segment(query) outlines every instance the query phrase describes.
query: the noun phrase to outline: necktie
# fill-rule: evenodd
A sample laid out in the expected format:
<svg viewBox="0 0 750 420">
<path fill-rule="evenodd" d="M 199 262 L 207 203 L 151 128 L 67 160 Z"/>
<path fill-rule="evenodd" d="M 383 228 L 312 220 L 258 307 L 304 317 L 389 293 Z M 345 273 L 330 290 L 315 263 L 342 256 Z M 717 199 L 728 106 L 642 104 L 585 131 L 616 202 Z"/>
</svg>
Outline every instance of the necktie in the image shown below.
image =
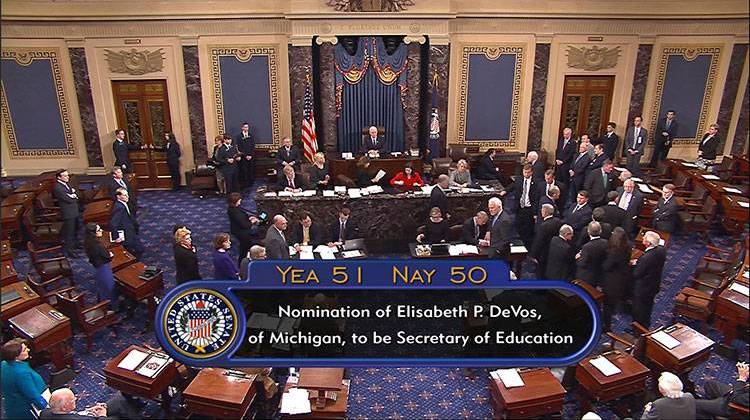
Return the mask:
<svg viewBox="0 0 750 420">
<path fill-rule="evenodd" d="M 605 189 L 607 188 L 608 180 L 607 173 L 602 170 L 603 181 L 603 185 Z"/>
<path fill-rule="evenodd" d="M 528 207 L 528 201 L 529 179 L 525 178 L 524 179 L 524 184 L 522 196 L 522 207 Z"/>
<path fill-rule="evenodd" d="M 546 189 L 545 194 L 548 195 L 549 195 L 549 192 L 551 185 L 552 184 L 546 183 Z"/>
<path fill-rule="evenodd" d="M 126 210 L 129 215 L 130 217 L 131 215 L 131 213 L 128 205 L 126 205 L 128 204 L 123 202 L 123 204 Z"/>
<path fill-rule="evenodd" d="M 668 130 L 671 124 L 671 121 L 669 120 L 667 120 L 666 125 L 666 129 Z"/>
<path fill-rule="evenodd" d="M 341 221 L 340 226 L 339 242 L 344 242 L 345 236 L 345 222 Z"/>
<path fill-rule="evenodd" d="M 309 229 L 308 227 L 303 227 L 303 244 L 306 245 L 310 242 Z"/>
<path fill-rule="evenodd" d="M 492 222 L 491 227 L 494 227 L 494 225 L 498 218 L 500 213 L 499 213 L 493 217 L 493 221 Z"/>
<path fill-rule="evenodd" d="M 634 138 L 633 149 L 636 149 L 637 147 L 639 131 L 639 128 L 635 128 L 634 131 Z"/>
<path fill-rule="evenodd" d="M 127 188 L 123 180 L 121 179 L 117 179 L 118 184 L 123 188 L 127 189 Z"/>
<path fill-rule="evenodd" d="M 293 177 L 288 177 L 288 182 L 290 187 L 293 189 L 295 188 L 294 181 Z"/>
<path fill-rule="evenodd" d="M 577 212 L 580 208 L 581 207 L 580 205 L 576 205 L 576 207 L 574 209 L 572 213 L 573 213 Z"/>
<path fill-rule="evenodd" d="M 708 136 L 703 142 L 703 144 L 705 144 L 714 136 Z"/>
</svg>

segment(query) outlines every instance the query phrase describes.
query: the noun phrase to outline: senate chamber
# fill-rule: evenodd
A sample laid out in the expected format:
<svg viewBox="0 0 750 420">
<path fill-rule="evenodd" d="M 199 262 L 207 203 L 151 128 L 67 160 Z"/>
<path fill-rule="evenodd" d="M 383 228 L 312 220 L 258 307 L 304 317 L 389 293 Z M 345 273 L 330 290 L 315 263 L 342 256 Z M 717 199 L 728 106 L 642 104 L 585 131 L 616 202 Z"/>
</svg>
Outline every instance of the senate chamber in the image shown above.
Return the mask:
<svg viewBox="0 0 750 420">
<path fill-rule="evenodd" d="M 740 0 L 551 0 L 547 1 L 435 0 L 2 0 L 1 132 L 2 267 L 1 338 L 2 418 L 65 419 L 113 418 L 404 419 L 557 418 L 570 419 L 739 419 L 748 417 L 749 224 L 750 217 L 749 4 Z M 368 327 L 383 346 L 351 347 Z M 497 346 L 483 347 L 476 337 L 493 337 Z M 279 291 L 263 288 L 278 277 Z"/>
</svg>

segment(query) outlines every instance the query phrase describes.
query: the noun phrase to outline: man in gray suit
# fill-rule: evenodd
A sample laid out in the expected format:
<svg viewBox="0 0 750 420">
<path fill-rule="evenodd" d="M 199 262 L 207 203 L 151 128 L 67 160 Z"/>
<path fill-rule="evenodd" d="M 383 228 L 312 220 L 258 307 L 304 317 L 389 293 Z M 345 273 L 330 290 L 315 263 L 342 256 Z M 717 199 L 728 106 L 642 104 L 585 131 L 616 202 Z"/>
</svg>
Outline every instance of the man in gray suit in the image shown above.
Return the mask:
<svg viewBox="0 0 750 420">
<path fill-rule="evenodd" d="M 683 392 L 683 383 L 677 376 L 669 372 L 663 372 L 658 379 L 658 388 L 663 397 L 646 405 L 641 419 L 683 419 L 687 420 L 696 418 L 696 403 L 692 394 Z"/>
<path fill-rule="evenodd" d="M 286 218 L 281 215 L 275 215 L 272 220 L 273 224 L 267 230 L 264 242 L 265 243 L 267 259 L 272 260 L 289 259 L 290 256 L 286 238 L 283 232 L 286 230 L 288 223 Z"/>
<path fill-rule="evenodd" d="M 637 177 L 641 177 L 640 164 L 640 160 L 643 155 L 648 136 L 647 130 L 641 126 L 642 120 L 641 116 L 635 116 L 633 122 L 633 126 L 629 127 L 626 133 L 624 143 L 625 154 L 627 158 L 627 169 Z"/>
</svg>

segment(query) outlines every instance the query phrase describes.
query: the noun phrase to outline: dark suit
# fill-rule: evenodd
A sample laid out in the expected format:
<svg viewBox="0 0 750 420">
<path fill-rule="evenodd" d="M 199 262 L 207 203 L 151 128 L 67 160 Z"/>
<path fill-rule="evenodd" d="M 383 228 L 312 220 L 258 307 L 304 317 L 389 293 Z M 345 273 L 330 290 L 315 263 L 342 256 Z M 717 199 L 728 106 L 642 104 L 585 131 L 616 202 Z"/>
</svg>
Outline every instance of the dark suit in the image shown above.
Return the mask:
<svg viewBox="0 0 750 420">
<path fill-rule="evenodd" d="M 541 161 L 541 159 L 537 159 L 532 165 L 532 177 L 535 181 L 540 182 L 544 182 L 544 174 L 546 170 L 546 163 Z"/>
<path fill-rule="evenodd" d="M 130 184 L 124 176 L 121 180 L 124 184 L 129 196 L 128 205 L 132 212 L 136 215 L 137 209 L 137 199 L 135 196 L 135 192 L 132 188 Z M 123 188 L 121 184 L 117 182 L 113 175 L 106 180 L 105 187 L 113 200 L 117 200 L 116 193 L 117 189 Z"/>
<path fill-rule="evenodd" d="M 180 167 L 181 148 L 177 142 L 168 142 L 166 146 L 165 146 L 167 162 L 169 169 L 172 181 L 172 185 L 174 190 L 179 189 L 181 180 Z"/>
<path fill-rule="evenodd" d="M 677 131 L 678 125 L 677 121 L 673 119 L 668 123 L 666 117 L 660 119 L 657 125 L 654 135 L 655 146 L 650 162 L 650 166 L 656 166 L 657 162 L 666 159 L 671 148 L 673 139 Z M 663 135 L 666 131 L 667 135 Z"/>
<path fill-rule="evenodd" d="M 477 225 L 473 216 L 464 222 L 462 232 L 462 242 L 469 244 L 477 245 L 479 240 L 484 238 L 487 230 L 487 224 L 481 225 Z"/>
<path fill-rule="evenodd" d="M 577 146 L 573 139 L 569 139 L 566 145 L 563 137 L 558 142 L 557 148 L 555 153 L 555 159 L 563 162 L 555 167 L 556 179 L 563 184 L 568 185 L 570 178 L 569 171 L 573 163 L 576 153 Z"/>
<path fill-rule="evenodd" d="M 379 135 L 374 139 L 371 138 L 369 134 L 363 136 L 360 149 L 360 153 L 365 154 L 371 150 L 377 150 L 381 154 L 387 153 L 388 151 L 387 145 L 383 135 Z"/>
<path fill-rule="evenodd" d="M 635 231 L 637 225 L 638 217 L 642 210 L 644 203 L 644 199 L 642 194 L 636 186 L 633 191 L 629 202 L 625 211 L 626 213 L 626 219 L 623 225 L 623 227 L 629 235 L 632 235 Z M 618 204 L 623 199 L 625 192 L 623 187 L 619 187 L 617 191 L 619 195 Z"/>
<path fill-rule="evenodd" d="M 110 218 L 109 230 L 115 238 L 118 230 L 124 231 L 125 238 L 123 246 L 138 258 L 143 251 L 138 234 L 139 227 L 137 222 L 127 206 L 123 202 L 116 200 L 114 204 Z"/>
<path fill-rule="evenodd" d="M 602 167 L 604 163 L 608 158 L 608 157 L 605 152 L 602 155 L 596 156 L 592 159 L 591 159 L 589 164 L 587 168 L 588 173 L 589 172 L 593 171 Z"/>
<path fill-rule="evenodd" d="M 315 247 L 325 242 L 323 236 L 322 230 L 318 224 L 313 222 L 309 229 L 309 241 L 307 245 Z M 303 234 L 303 228 L 301 224 L 297 223 L 292 233 L 291 238 L 291 244 L 297 244 L 302 245 L 304 237 Z"/>
<path fill-rule="evenodd" d="M 230 223 L 230 233 L 238 239 L 239 243 L 239 256 L 238 258 L 240 261 L 247 256 L 248 251 L 252 245 L 254 237 L 257 233 L 257 226 L 250 222 L 248 213 L 239 207 L 229 206 L 227 212 Z"/>
<path fill-rule="evenodd" d="M 507 212 L 504 211 L 495 216 L 489 215 L 488 228 L 490 232 L 490 244 L 489 248 L 491 253 L 489 258 L 505 258 L 509 254 L 510 248 L 510 243 L 512 227 L 513 223 L 511 218 Z"/>
<path fill-rule="evenodd" d="M 479 161 L 477 168 L 472 171 L 475 178 L 479 180 L 499 180 L 499 175 L 493 159 L 488 155 L 484 155 Z"/>
<path fill-rule="evenodd" d="M 613 189 L 614 177 L 613 170 L 607 175 L 604 170 L 605 169 L 601 168 L 588 173 L 584 185 L 584 189 L 588 191 L 589 195 L 589 203 L 593 208 L 606 204 L 607 193 Z M 606 174 L 607 182 L 604 182 L 604 174 Z"/>
<path fill-rule="evenodd" d="M 696 402 L 693 396 L 688 393 L 684 393 L 682 397 L 678 398 L 673 398 L 663 397 L 651 403 L 650 410 L 644 412 L 641 419 L 654 420 L 667 420 L 665 419 L 685 420 L 696 419 Z"/>
<path fill-rule="evenodd" d="M 559 230 L 563 223 L 558 217 L 549 217 L 537 226 L 532 246 L 529 255 L 537 260 L 537 275 L 540 279 L 546 274 L 549 248 L 551 239 L 559 234 Z"/>
<path fill-rule="evenodd" d="M 594 286 L 601 284 L 603 275 L 603 263 L 606 258 L 608 243 L 606 239 L 598 238 L 588 242 L 581 247 L 581 257 L 577 262 L 577 277 Z"/>
<path fill-rule="evenodd" d="M 677 218 L 678 208 L 676 199 L 673 195 L 666 203 L 663 197 L 660 197 L 657 203 L 657 207 L 654 209 L 653 216 L 653 225 L 655 229 L 670 233 L 675 232 L 677 228 L 678 216 Z"/>
<path fill-rule="evenodd" d="M 239 180 L 242 187 L 252 186 L 254 180 L 255 162 L 255 158 L 253 157 L 256 143 L 248 131 L 246 138 L 242 132 L 235 137 L 234 145 L 236 144 L 239 151 L 242 155 L 240 163 L 240 171 Z M 245 158 L 249 156 L 254 158 L 248 160 Z"/>
<path fill-rule="evenodd" d="M 614 227 L 623 227 L 625 223 L 627 216 L 626 211 L 619 207 L 615 204 L 607 204 L 602 207 L 605 213 L 603 222 L 611 224 Z"/>
<path fill-rule="evenodd" d="M 306 189 L 307 187 L 304 177 L 300 173 L 295 173 L 293 181 L 293 186 L 290 184 L 289 180 L 285 174 L 281 175 L 278 180 L 278 190 L 283 191 L 287 188 L 302 189 Z"/>
<path fill-rule="evenodd" d="M 659 290 L 662 277 L 662 272 L 666 258 L 666 251 L 662 246 L 658 246 L 646 250 L 642 256 L 638 259 L 636 264 L 633 269 L 633 319 L 645 327 L 649 329 L 652 309 L 655 297 Z"/>
<path fill-rule="evenodd" d="M 600 222 L 601 230 L 600 238 L 607 240 L 611 237 L 612 232 L 614 228 L 611 224 L 604 222 Z M 591 239 L 588 233 L 587 229 L 583 229 L 580 234 L 576 240 L 576 247 L 580 250 L 584 245 L 588 243 Z"/>
<path fill-rule="evenodd" d="M 344 233 L 345 234 L 341 235 L 341 221 L 338 217 L 331 226 L 331 242 L 343 242 L 350 239 L 356 239 L 358 234 L 356 224 L 350 217 L 347 221 L 344 227 Z"/>
<path fill-rule="evenodd" d="M 299 169 L 302 159 L 302 155 L 299 148 L 295 145 L 291 145 L 289 151 L 283 146 L 278 149 L 276 159 L 279 176 L 283 176 L 282 170 L 285 163 L 289 163 L 294 162 L 293 166 L 297 169 Z"/>
<path fill-rule="evenodd" d="M 625 252 L 617 251 L 608 251 L 606 258 L 603 263 L 602 267 L 603 269 L 602 286 L 604 294 L 603 326 L 605 331 L 611 330 L 611 319 L 613 314 L 621 303 L 627 297 L 628 288 L 631 283 L 631 271 L 629 263 L 630 259 L 630 247 Z"/>
<path fill-rule="evenodd" d="M 174 255 L 176 271 L 176 284 L 178 285 L 191 280 L 201 279 L 198 264 L 197 253 L 178 244 L 175 244 L 174 249 Z"/>
<path fill-rule="evenodd" d="M 272 260 L 278 260 L 289 259 L 290 255 L 286 237 L 281 234 L 275 226 L 271 225 L 268 229 L 264 240 L 265 248 L 266 246 L 267 259 Z"/>
<path fill-rule="evenodd" d="M 623 148 L 624 148 L 624 153 L 627 158 L 627 169 L 634 175 L 639 177 L 641 176 L 640 165 L 640 159 L 643 155 L 645 147 L 648 137 L 646 128 L 640 127 L 637 139 L 635 135 L 635 127 L 630 126 L 627 130 L 625 137 Z M 630 153 L 631 149 L 638 153 L 632 154 Z"/>
<path fill-rule="evenodd" d="M 571 205 L 564 215 L 564 222 L 572 227 L 577 237 L 579 235 L 581 230 L 585 228 L 592 220 L 592 207 L 587 203 L 577 210 L 576 211 L 577 202 L 575 205 Z"/>
<path fill-rule="evenodd" d="M 124 173 L 132 173 L 133 171 L 132 165 L 129 158 L 128 150 L 138 150 L 139 147 L 135 145 L 131 145 L 124 141 L 120 141 L 116 139 L 113 144 L 113 151 L 115 159 L 115 166 L 121 167 Z"/>
<path fill-rule="evenodd" d="M 572 245 L 559 236 L 553 237 L 550 241 L 547 257 L 546 270 L 544 276 L 545 279 L 558 280 L 573 280 L 575 273 L 575 252 Z"/>
<path fill-rule="evenodd" d="M 538 191 L 537 192 L 537 196 L 541 199 L 537 204 L 537 214 L 540 209 L 542 204 L 546 202 L 551 204 L 555 206 L 556 210 L 563 207 L 563 197 L 567 190 L 566 185 L 556 180 L 551 185 L 546 183 L 546 180 L 542 182 L 537 184 Z M 552 186 L 557 186 L 560 191 L 560 198 L 556 201 L 550 199 L 542 201 L 547 195 L 548 184 L 550 188 Z"/>
<path fill-rule="evenodd" d="M 217 157 L 221 164 L 219 168 L 225 178 L 226 186 L 226 192 L 229 193 L 239 191 L 238 177 L 237 170 L 238 170 L 237 155 L 240 153 L 235 145 L 222 145 L 217 152 Z M 229 159 L 234 159 L 230 164 Z"/>
<path fill-rule="evenodd" d="M 583 189 L 585 179 L 591 159 L 589 158 L 588 153 L 584 152 L 583 154 L 578 154 L 575 158 L 571 168 L 574 173 L 571 179 L 570 187 L 571 191 L 571 199 L 574 200 L 578 192 Z"/>
<path fill-rule="evenodd" d="M 57 200 L 60 211 L 62 223 L 61 230 L 61 236 L 64 242 L 65 248 L 68 252 L 72 252 L 75 248 L 79 246 L 77 238 L 77 233 L 82 223 L 77 192 L 68 184 L 64 184 L 60 181 L 56 181 L 53 190 L 53 195 Z"/>
<path fill-rule="evenodd" d="M 514 194 L 513 208 L 516 216 L 516 228 L 519 235 L 527 248 L 530 248 L 533 239 L 534 231 L 534 222 L 533 218 L 538 201 L 537 190 L 537 183 L 532 177 L 529 181 L 528 190 L 528 194 L 529 206 L 525 207 L 522 202 L 524 187 L 524 180 L 523 176 L 517 176 L 513 184 L 510 189 Z"/>
<path fill-rule="evenodd" d="M 748 407 L 749 401 L 749 390 L 748 383 L 738 380 L 734 381 L 733 385 L 728 385 L 712 380 L 707 380 L 704 385 L 705 395 L 705 400 L 701 399 L 696 401 L 696 413 L 699 418 L 730 417 L 727 406 L 730 402 L 740 405 L 744 407 Z"/>
<path fill-rule="evenodd" d="M 600 139 L 602 142 L 604 149 L 604 153 L 609 159 L 614 160 L 616 155 L 620 140 L 618 135 L 614 132 L 610 133 L 605 133 Z"/>
<path fill-rule="evenodd" d="M 703 137 L 699 146 L 698 150 L 702 151 L 702 158 L 706 160 L 715 160 L 717 153 L 717 148 L 719 144 L 719 140 L 717 135 L 710 137 L 707 132 Z"/>
<path fill-rule="evenodd" d="M 448 209 L 448 199 L 446 193 L 437 184 L 431 189 L 429 209 L 436 207 L 440 208 L 443 218 L 447 219 Z"/>
</svg>

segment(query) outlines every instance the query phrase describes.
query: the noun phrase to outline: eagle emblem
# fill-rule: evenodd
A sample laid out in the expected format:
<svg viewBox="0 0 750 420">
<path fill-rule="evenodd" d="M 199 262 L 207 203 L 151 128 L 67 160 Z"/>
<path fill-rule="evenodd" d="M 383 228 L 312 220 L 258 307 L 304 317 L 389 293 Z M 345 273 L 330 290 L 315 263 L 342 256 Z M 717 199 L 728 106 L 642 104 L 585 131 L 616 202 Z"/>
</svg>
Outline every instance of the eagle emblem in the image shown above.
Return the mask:
<svg viewBox="0 0 750 420">
<path fill-rule="evenodd" d="M 406 10 L 407 6 L 412 6 L 414 4 L 413 0 L 328 0 L 327 5 L 340 12 L 397 12 Z"/>
<path fill-rule="evenodd" d="M 598 47 L 599 46 L 577 48 L 573 46 L 568 46 L 567 54 L 568 58 L 568 67 L 590 71 L 612 68 L 616 66 L 621 51 L 619 46 L 614 48 Z"/>
<path fill-rule="evenodd" d="M 105 50 L 105 57 L 108 63 L 111 73 L 123 73 L 133 75 L 142 75 L 148 73 L 157 72 L 162 70 L 164 66 L 164 52 L 162 48 L 154 51 L 142 50 L 137 50 L 133 48 L 130 51 L 122 50 L 118 52 L 110 50 Z"/>
</svg>

